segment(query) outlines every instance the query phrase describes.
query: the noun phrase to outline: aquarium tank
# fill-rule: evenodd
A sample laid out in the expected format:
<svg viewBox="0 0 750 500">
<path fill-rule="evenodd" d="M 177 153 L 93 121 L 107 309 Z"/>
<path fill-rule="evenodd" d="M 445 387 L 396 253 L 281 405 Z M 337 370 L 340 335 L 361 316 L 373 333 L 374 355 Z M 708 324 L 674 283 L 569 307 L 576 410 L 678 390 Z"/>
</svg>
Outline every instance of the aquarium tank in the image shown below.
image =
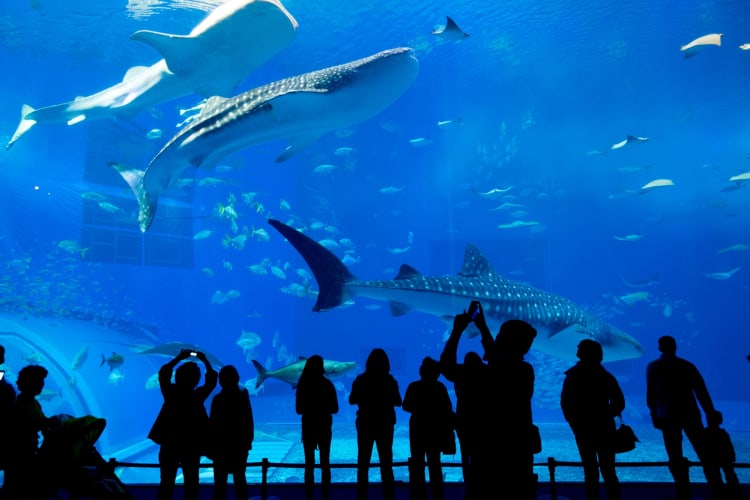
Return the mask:
<svg viewBox="0 0 750 500">
<path fill-rule="evenodd" d="M 575 363 L 575 343 L 586 337 L 603 343 L 605 365 L 620 381 L 627 401 L 623 417 L 642 441 L 619 461 L 666 461 L 660 433 L 653 429 L 645 399 L 645 366 L 659 355 L 656 339 L 665 334 L 677 338 L 678 354 L 696 363 L 735 443 L 739 462 L 750 462 L 748 330 L 750 271 L 750 32 L 747 2 L 740 0 L 450 2 L 251 0 L 22 1 L 4 3 L 0 14 L 3 73 L 0 86 L 0 298 L 0 344 L 6 347 L 5 375 L 12 384 L 23 365 L 39 364 L 50 370 L 40 400 L 45 414 L 94 415 L 108 420 L 97 446 L 103 457 L 136 464 L 156 464 L 158 448 L 146 437 L 163 401 L 155 374 L 183 347 L 205 351 L 215 366 L 235 365 L 250 393 L 256 426 L 250 462 L 303 463 L 299 418 L 295 413 L 294 364 L 315 353 L 328 359 L 341 410 L 334 418 L 333 463 L 356 462 L 355 409 L 347 402 L 351 385 L 373 347 L 384 347 L 403 394 L 426 356 L 439 357 L 454 317 L 476 299 L 483 301 L 493 334 L 507 317 L 525 318 L 540 331 L 527 357 L 536 372 L 533 412 L 544 442 L 537 459 L 579 460 L 575 442 L 558 406 L 564 371 Z M 635 467 L 620 471 L 622 481 L 672 481 L 666 467 Z M 408 459 L 408 415 L 397 410 L 395 460 Z M 127 483 L 158 483 L 158 469 L 124 467 L 117 471 Z M 301 482 L 302 469 L 270 468 L 270 482 Z M 481 348 L 478 336 L 462 338 L 458 355 Z M 334 482 L 354 481 L 355 469 L 334 469 Z M 561 468 L 557 479 L 582 480 L 580 468 Z M 460 467 L 445 468 L 447 480 L 461 481 Z M 247 478 L 260 481 L 260 467 L 250 467 Z M 461 464 L 456 455 L 443 457 L 446 463 Z"/>
</svg>

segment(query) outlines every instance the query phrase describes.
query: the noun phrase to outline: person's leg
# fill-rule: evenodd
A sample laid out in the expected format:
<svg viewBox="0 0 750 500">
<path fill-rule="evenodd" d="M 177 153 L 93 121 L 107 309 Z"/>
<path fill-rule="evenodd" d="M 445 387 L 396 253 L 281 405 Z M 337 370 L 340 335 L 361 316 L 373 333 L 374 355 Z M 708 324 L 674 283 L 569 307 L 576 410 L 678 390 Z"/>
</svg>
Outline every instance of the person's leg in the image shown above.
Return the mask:
<svg viewBox="0 0 750 500">
<path fill-rule="evenodd" d="M 431 496 L 432 500 L 443 500 L 444 496 L 444 486 L 441 459 L 441 453 L 439 449 L 432 449 L 427 452 L 427 463 L 429 471 L 429 480 Z"/>
<path fill-rule="evenodd" d="M 184 495 L 185 500 L 199 500 L 199 475 L 200 455 L 196 452 L 188 452 L 183 454 L 180 460 L 183 473 Z"/>
<path fill-rule="evenodd" d="M 330 497 L 331 481 L 330 453 L 332 437 L 329 431 L 328 436 L 324 436 L 318 446 L 319 448 L 319 453 L 321 469 L 322 499 L 326 500 Z"/>
<path fill-rule="evenodd" d="M 668 457 L 670 474 L 674 477 L 677 498 L 681 500 L 686 499 L 692 499 L 692 491 L 689 476 L 689 467 L 686 459 L 683 454 L 682 439 L 682 430 L 681 426 L 670 425 L 662 427 L 662 432 L 665 448 Z"/>
<path fill-rule="evenodd" d="M 575 434 L 575 439 L 583 467 L 585 492 L 587 500 L 597 500 L 600 498 L 599 485 L 599 467 L 594 437 L 589 433 L 580 432 Z"/>
<path fill-rule="evenodd" d="M 723 489 L 723 482 L 719 465 L 710 455 L 707 451 L 706 433 L 701 420 L 697 420 L 686 424 L 684 429 L 685 433 L 701 463 L 706 480 L 712 490 L 713 496 L 717 498 L 721 498 Z"/>
<path fill-rule="evenodd" d="M 213 462 L 214 467 L 213 472 L 214 481 L 213 496 L 213 500 L 226 500 L 227 496 L 227 487 L 228 469 L 227 458 L 223 456 L 216 456 Z"/>
<path fill-rule="evenodd" d="M 425 450 L 416 436 L 412 433 L 410 428 L 410 455 L 408 468 L 409 476 L 409 488 L 410 500 L 425 500 L 427 497 L 427 488 L 425 478 Z"/>
<path fill-rule="evenodd" d="M 366 500 L 369 480 L 369 468 L 374 442 L 374 438 L 370 429 L 366 428 L 366 426 L 358 425 L 357 432 L 357 443 L 358 447 L 357 456 L 357 496 L 358 500 Z"/>
<path fill-rule="evenodd" d="M 393 442 L 394 426 L 386 426 L 378 430 L 376 438 L 376 443 L 380 465 L 381 479 L 383 487 L 383 496 L 384 500 L 395 500 L 395 481 L 393 469 Z"/>
<path fill-rule="evenodd" d="M 236 500 L 247 500 L 248 496 L 248 486 L 246 476 L 246 469 L 248 457 L 248 451 L 239 451 L 237 456 L 234 458 L 234 462 L 231 469 L 235 491 Z"/>
<path fill-rule="evenodd" d="M 312 500 L 314 493 L 314 479 L 315 456 L 316 443 L 310 436 L 307 439 L 303 441 L 304 459 L 305 463 L 304 472 L 304 479 L 305 493 L 307 500 Z"/>
<path fill-rule="evenodd" d="M 601 473 L 604 482 L 608 500 L 621 500 L 621 489 L 618 476 L 617 477 L 615 462 L 615 453 L 609 449 L 600 449 L 598 456 Z"/>
<path fill-rule="evenodd" d="M 178 461 L 176 452 L 169 446 L 160 446 L 158 458 L 160 471 L 160 481 L 157 496 L 157 500 L 171 500 L 173 496 L 177 471 Z"/>
</svg>

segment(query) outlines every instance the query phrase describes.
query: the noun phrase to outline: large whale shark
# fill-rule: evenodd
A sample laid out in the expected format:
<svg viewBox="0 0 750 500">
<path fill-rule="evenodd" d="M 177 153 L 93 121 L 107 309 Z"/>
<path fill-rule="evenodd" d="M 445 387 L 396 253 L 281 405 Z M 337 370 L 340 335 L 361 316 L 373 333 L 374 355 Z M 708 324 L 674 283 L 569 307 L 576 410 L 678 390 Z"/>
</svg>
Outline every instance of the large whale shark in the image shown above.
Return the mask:
<svg viewBox="0 0 750 500">
<path fill-rule="evenodd" d="M 236 86 L 251 72 L 259 67 L 293 40 L 298 23 L 278 0 L 228 0 L 214 10 L 186 36 L 143 30 L 134 33 L 130 39 L 143 41 L 160 52 L 164 58 L 150 66 L 137 66 L 129 69 L 120 83 L 89 96 L 76 98 L 74 101 L 37 109 L 23 104 L 21 122 L 6 147 L 7 150 L 36 123 L 66 123 L 70 125 L 86 120 L 117 117 L 127 119 L 154 105 L 193 93 L 206 97 L 217 96 L 231 96 Z"/>
<path fill-rule="evenodd" d="M 533 347 L 547 354 L 568 360 L 574 360 L 578 344 L 583 338 L 594 339 L 602 344 L 605 362 L 640 357 L 645 351 L 636 339 L 565 298 L 517 281 L 510 280 L 498 274 L 483 254 L 473 245 L 467 244 L 462 269 L 457 275 L 439 276 L 424 276 L 411 266 L 403 265 L 394 280 L 358 280 L 333 253 L 309 237 L 277 220 L 269 219 L 269 223 L 291 243 L 308 264 L 318 284 L 319 292 L 313 311 L 323 311 L 335 308 L 356 295 L 389 302 L 392 315 L 398 316 L 414 310 L 436 315 L 446 320 L 452 320 L 456 313 L 466 309 L 472 300 L 481 300 L 489 328 L 495 331 L 507 319 L 522 319 L 532 324 L 538 331 Z"/>
<path fill-rule="evenodd" d="M 117 164 L 113 165 L 133 190 L 139 205 L 138 221 L 141 231 L 145 232 L 152 222 L 161 192 L 167 189 L 187 165 L 210 168 L 227 155 L 247 147 L 274 140 L 286 139 L 290 146 L 275 160 L 279 163 L 290 158 L 324 134 L 335 129 L 350 126 L 373 116 L 388 106 L 406 91 L 416 78 L 419 65 L 412 48 L 396 48 L 383 51 L 359 60 L 276 81 L 228 99 L 217 97 L 209 99 L 197 117 L 176 134 L 155 156 L 144 171 L 131 169 Z"/>
</svg>

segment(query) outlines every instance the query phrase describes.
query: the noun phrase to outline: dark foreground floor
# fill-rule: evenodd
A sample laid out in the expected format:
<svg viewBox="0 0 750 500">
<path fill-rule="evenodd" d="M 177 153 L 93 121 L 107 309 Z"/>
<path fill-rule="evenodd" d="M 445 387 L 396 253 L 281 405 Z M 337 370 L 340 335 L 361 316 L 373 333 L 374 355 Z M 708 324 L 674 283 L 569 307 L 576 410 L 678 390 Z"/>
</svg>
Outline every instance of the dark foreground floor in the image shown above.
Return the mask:
<svg viewBox="0 0 750 500">
<path fill-rule="evenodd" d="M 623 483 L 623 500 L 665 500 L 674 494 L 673 485 L 669 483 Z M 305 496 L 302 484 L 270 484 L 268 488 L 268 498 L 277 497 L 272 500 L 304 500 Z M 576 500 L 585 498 L 581 483 L 556 483 L 557 496 L 558 500 Z M 334 484 L 329 500 L 347 500 L 356 498 L 355 484 Z M 129 490 L 136 500 L 156 498 L 156 485 L 130 485 Z M 463 491 L 462 485 L 455 483 L 446 484 L 446 495 L 445 500 L 461 500 Z M 694 488 L 695 500 L 711 498 L 705 484 L 696 484 Z M 546 500 L 553 498 L 549 483 L 540 483 L 537 498 Z M 408 485 L 400 482 L 397 487 L 397 500 L 408 500 Z M 211 500 L 213 491 L 211 484 L 201 485 L 200 500 Z M 513 500 L 513 496 L 508 492 L 487 494 L 488 500 L 498 498 Z M 251 486 L 250 495 L 253 500 L 262 500 L 260 486 Z M 375 484 L 370 487 L 370 499 L 381 499 L 379 485 Z M 743 485 L 743 499 L 750 499 L 750 485 Z M 183 498 L 181 489 L 179 487 L 174 499 L 179 500 Z M 230 491 L 228 498 L 234 500 L 233 491 Z M 315 499 L 320 498 L 320 493 L 318 489 Z M 607 497 L 602 493 L 602 499 Z"/>
</svg>

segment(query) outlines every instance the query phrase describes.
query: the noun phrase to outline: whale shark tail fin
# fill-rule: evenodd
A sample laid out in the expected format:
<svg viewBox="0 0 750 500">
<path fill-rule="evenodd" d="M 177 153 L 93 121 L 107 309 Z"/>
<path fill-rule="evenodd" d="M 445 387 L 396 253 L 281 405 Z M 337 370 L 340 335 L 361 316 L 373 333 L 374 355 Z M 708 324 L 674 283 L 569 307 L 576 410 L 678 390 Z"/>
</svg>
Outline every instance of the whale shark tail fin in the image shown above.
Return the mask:
<svg viewBox="0 0 750 500">
<path fill-rule="evenodd" d="M 37 121 L 28 117 L 28 116 L 36 110 L 28 104 L 23 104 L 21 112 L 21 120 L 16 130 L 6 146 L 6 150 L 8 150 L 12 147 L 14 143 L 37 123 Z"/>
<path fill-rule="evenodd" d="M 319 290 L 317 301 L 313 308 L 315 312 L 328 310 L 343 304 L 351 295 L 345 290 L 345 285 L 356 278 L 336 255 L 311 238 L 277 220 L 269 219 L 268 223 L 272 226 L 288 240 L 300 254 L 309 266 L 318 284 Z"/>
<path fill-rule="evenodd" d="M 138 220 L 141 231 L 145 233 L 152 223 L 158 203 L 158 195 L 154 193 L 148 193 L 143 184 L 144 171 L 135 169 L 131 169 L 121 164 L 111 162 L 110 165 L 117 171 L 130 187 L 136 197 L 139 207 Z"/>
</svg>

